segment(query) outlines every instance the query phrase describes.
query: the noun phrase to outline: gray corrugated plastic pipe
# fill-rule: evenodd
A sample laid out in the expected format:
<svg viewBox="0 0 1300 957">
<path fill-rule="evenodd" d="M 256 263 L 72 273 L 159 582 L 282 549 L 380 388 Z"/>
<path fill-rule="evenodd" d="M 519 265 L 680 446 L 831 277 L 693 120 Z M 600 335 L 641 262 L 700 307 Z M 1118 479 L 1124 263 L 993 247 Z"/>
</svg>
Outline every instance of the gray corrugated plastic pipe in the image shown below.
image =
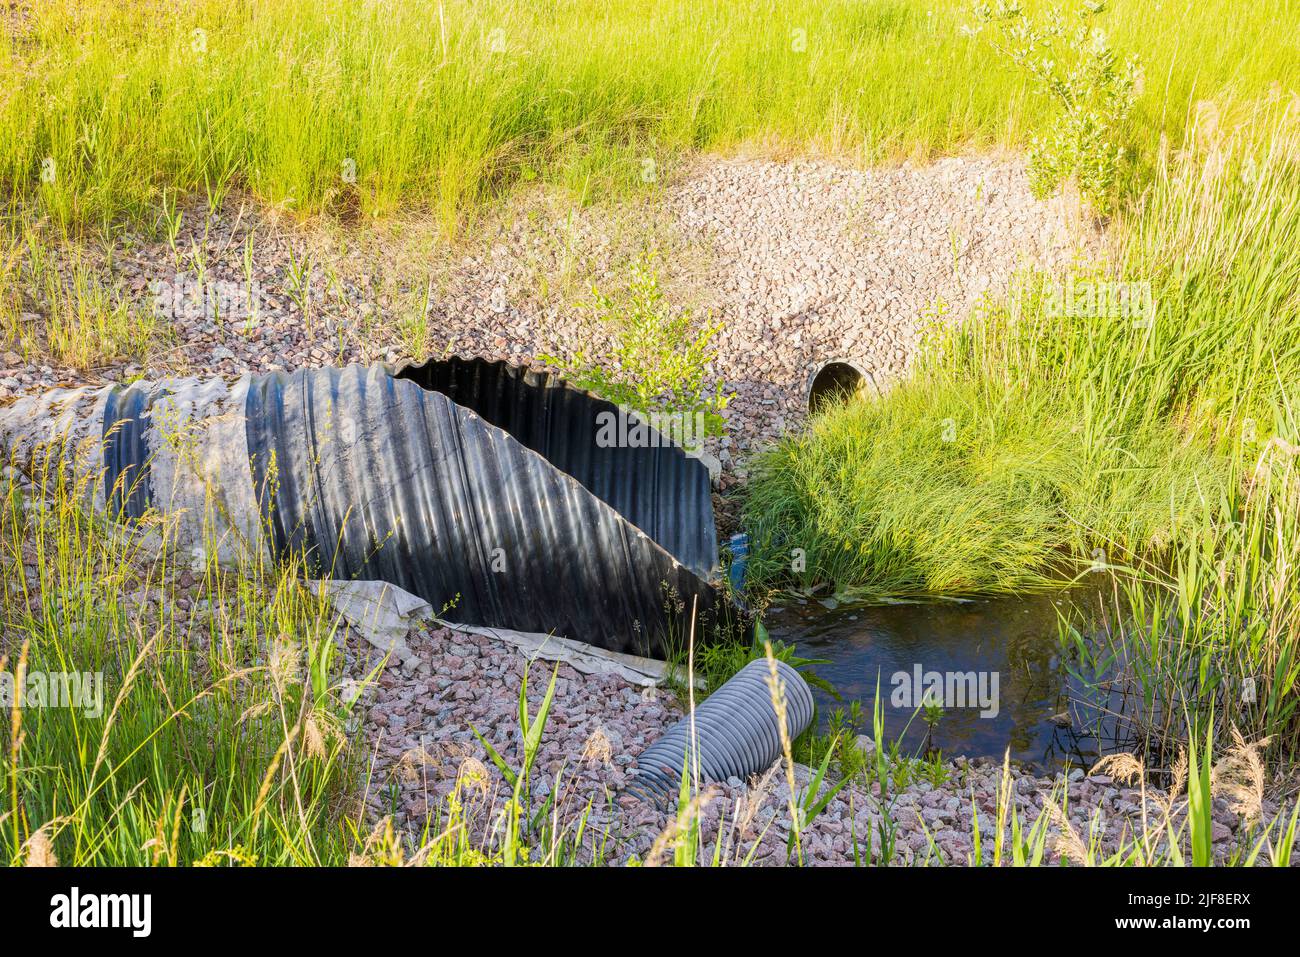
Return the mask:
<svg viewBox="0 0 1300 957">
<path fill-rule="evenodd" d="M 735 777 L 744 780 L 769 768 L 782 754 L 780 723 L 772 699 L 770 664 L 765 658 L 749 662 L 694 710 L 694 728 L 700 776 L 705 783 Z M 686 763 L 692 732 L 692 718 L 688 714 L 643 752 L 633 769 L 627 790 L 640 798 L 666 804 L 679 792 L 682 770 L 693 771 Z M 775 665 L 785 704 L 787 733 L 792 741 L 810 726 L 814 713 L 813 695 L 805 679 L 791 666 L 778 660 Z"/>
</svg>

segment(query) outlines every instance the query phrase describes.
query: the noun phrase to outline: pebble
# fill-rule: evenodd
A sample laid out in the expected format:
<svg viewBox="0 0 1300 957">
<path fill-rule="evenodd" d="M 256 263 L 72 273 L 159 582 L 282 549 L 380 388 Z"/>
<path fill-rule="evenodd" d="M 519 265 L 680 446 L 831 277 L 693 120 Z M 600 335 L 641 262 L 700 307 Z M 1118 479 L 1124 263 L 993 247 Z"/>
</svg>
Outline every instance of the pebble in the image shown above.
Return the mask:
<svg viewBox="0 0 1300 957">
<path fill-rule="evenodd" d="M 417 674 L 386 670 L 377 682 L 361 727 L 375 758 L 369 810 L 376 819 L 391 812 L 394 787 L 405 828 L 418 836 L 429 813 L 458 788 L 469 761 L 488 777 L 489 805 L 507 795 L 510 788 L 477 738 L 480 733 L 512 768 L 519 765 L 518 695 L 523 673 L 529 671 L 528 701 L 534 713 L 544 694 L 551 666 L 543 662 L 527 665 L 512 645 L 443 628 L 413 631 L 407 642 L 424 667 Z M 672 819 L 666 810 L 647 805 L 626 791 L 638 754 L 681 715 L 677 701 L 661 689 L 652 699 L 613 676 L 588 676 L 561 664 L 550 720 L 542 733 L 534 800 L 554 792 L 564 822 L 575 829 L 586 809 L 603 809 L 597 827 L 588 816 L 582 853 L 614 863 L 644 859 Z M 968 863 L 974 856 L 971 806 L 979 808 L 983 848 L 987 850 L 1003 777 L 1000 762 L 956 758 L 946 764 L 949 772 L 940 785 L 919 781 L 890 796 L 888 803 L 901 851 L 893 863 Z M 745 782 L 734 776 L 708 786 L 709 799 L 700 828 L 707 846 L 722 839 L 724 860 L 774 866 L 786 864 L 786 839 L 790 829 L 788 788 L 784 772 L 778 768 Z M 867 836 L 877 837 L 882 807 L 878 789 L 851 781 L 805 829 L 801 843 L 805 864 L 843 865 L 880 851 L 866 848 Z M 1096 830 L 1102 854 L 1114 853 L 1141 823 L 1141 789 L 1096 780 L 1070 801 L 1070 823 L 1080 835 Z M 1013 798 L 1022 823 L 1037 817 L 1059 776 L 1032 774 L 1013 767 Z M 1215 801 L 1212 836 L 1215 854 L 1222 860 L 1242 845 L 1235 815 L 1225 801 Z M 352 636 L 347 661 L 358 682 L 373 665 L 371 648 Z M 423 749 L 438 752 L 418 776 L 410 772 L 411 755 Z M 808 768 L 795 768 L 800 798 L 812 774 Z M 1175 832 L 1186 816 L 1184 797 L 1174 801 Z M 1155 814 L 1164 793 L 1149 786 L 1150 814 Z M 748 815 L 750 831 L 737 834 L 734 823 Z M 1279 813 L 1276 804 L 1265 803 L 1266 820 Z M 1056 841 L 1049 839 L 1048 860 L 1057 860 Z M 448 683 L 443 675 L 463 670 L 464 677 Z M 480 839 L 487 833 L 489 814 L 481 823 Z"/>
</svg>

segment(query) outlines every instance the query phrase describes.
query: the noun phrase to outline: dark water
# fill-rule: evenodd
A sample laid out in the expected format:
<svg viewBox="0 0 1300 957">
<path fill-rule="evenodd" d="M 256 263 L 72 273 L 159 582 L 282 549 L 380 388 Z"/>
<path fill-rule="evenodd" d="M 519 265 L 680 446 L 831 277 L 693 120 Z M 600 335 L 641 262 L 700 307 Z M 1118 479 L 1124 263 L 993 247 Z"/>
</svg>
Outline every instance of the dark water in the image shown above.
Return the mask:
<svg viewBox="0 0 1300 957">
<path fill-rule="evenodd" d="M 1096 697 L 1064 661 L 1059 636 L 1060 613 L 1068 613 L 1085 634 L 1102 615 L 1098 592 L 1075 589 L 1046 595 L 888 605 L 847 605 L 828 609 L 815 599 L 791 600 L 769 609 L 765 622 L 772 636 L 795 644 L 803 657 L 831 660 L 813 669 L 839 691 L 840 701 L 815 688 L 823 728 L 834 710 L 860 701 L 864 733 L 869 735 L 878 675 L 887 740 L 900 739 L 905 753 L 918 753 L 925 745 L 926 725 L 916 706 L 926 689 L 926 673 L 938 673 L 944 680 L 946 704 L 929 743 L 946 754 L 1001 758 L 1008 747 L 1013 760 L 1048 766 L 1091 764 L 1102 754 L 1121 745 L 1113 720 L 1086 703 Z"/>
</svg>

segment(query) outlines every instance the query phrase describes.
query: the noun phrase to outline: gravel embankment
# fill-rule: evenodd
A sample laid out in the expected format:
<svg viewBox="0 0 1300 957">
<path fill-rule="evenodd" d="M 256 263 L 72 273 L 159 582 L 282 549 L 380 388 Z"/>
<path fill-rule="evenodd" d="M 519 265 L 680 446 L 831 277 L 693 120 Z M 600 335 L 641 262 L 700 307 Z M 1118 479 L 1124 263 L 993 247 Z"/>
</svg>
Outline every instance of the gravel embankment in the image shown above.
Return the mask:
<svg viewBox="0 0 1300 957">
<path fill-rule="evenodd" d="M 985 158 L 956 158 L 921 167 L 853 171 L 829 164 L 702 160 L 641 205 L 576 209 L 551 196 L 525 197 L 471 225 L 468 237 L 452 250 L 424 223 L 376 233 L 341 229 L 295 230 L 236 203 L 207 222 L 203 208 L 187 209 L 174 244 L 126 232 L 109 258 L 93 248 L 82 251 L 82 263 L 103 266 L 107 281 L 140 312 L 160 312 L 160 348 L 146 360 L 81 371 L 25 360 L 10 348 L 0 354 L 0 398 L 61 383 L 176 374 L 211 375 L 406 358 L 412 320 L 423 308 L 427 317 L 425 349 L 525 360 L 545 352 L 595 351 L 604 336 L 580 306 L 593 284 L 604 291 L 627 280 L 628 265 L 647 245 L 659 248 L 662 274 L 674 299 L 723 322 L 715 372 L 733 395 L 725 434 L 713 447 L 731 484 L 751 451 L 799 424 L 808 374 L 827 358 L 854 358 L 885 381 L 904 372 L 927 316 L 964 317 L 983 293 L 1005 289 L 1013 271 L 1027 264 L 1062 265 L 1078 247 L 1061 204 L 1035 202 L 1019 165 Z M 40 328 L 51 306 L 38 295 L 28 295 L 21 310 L 27 328 Z M 55 261 L 69 275 L 69 254 Z"/>
<path fill-rule="evenodd" d="M 398 825 L 416 836 L 454 791 L 471 809 L 480 835 L 495 823 L 509 788 L 473 732 L 477 730 L 516 769 L 521 760 L 516 701 L 526 662 L 513 647 L 493 639 L 437 628 L 414 631 L 408 643 L 420 662 L 416 669 L 390 668 L 368 692 L 364 734 L 376 761 L 367 803 L 375 817 L 391 814 Z M 552 710 L 537 759 L 533 791 L 538 800 L 557 787 L 559 815 L 572 834 L 582 813 L 587 813 L 586 855 L 600 844 L 609 863 L 652 857 L 656 838 L 671 826 L 672 816 L 623 792 L 637 755 L 680 715 L 676 702 L 664 690 L 642 690 L 611 676 L 586 676 L 561 663 Z M 943 784 L 913 783 L 885 802 L 894 827 L 895 863 L 968 863 L 973 854 L 973 808 L 978 811 L 985 854 L 991 846 L 1003 769 L 995 761 L 958 759 L 949 763 Z M 1164 791 L 1126 786 L 1105 775 L 1034 776 L 1012 768 L 1010 799 L 1026 831 L 1057 787 L 1068 796 L 1068 814 L 1049 826 L 1046 858 L 1057 861 L 1074 844 L 1096 841 L 1104 857 L 1141 829 L 1143 801 L 1153 828 L 1163 820 Z M 703 835 L 711 851 L 721 832 L 724 861 L 785 864 L 790 815 L 785 771 L 779 766 L 754 780 L 721 782 L 710 788 L 700 813 Z M 803 833 L 805 860 L 811 864 L 846 865 L 880 852 L 882 816 L 878 788 L 868 794 L 864 784 L 841 791 Z M 1252 834 L 1226 800 L 1214 800 L 1214 851 L 1220 859 L 1253 844 Z M 528 697 L 534 714 L 549 683 L 552 664 L 538 661 L 531 666 Z M 377 651 L 355 641 L 351 647 L 353 673 L 359 678 L 373 666 Z M 1184 795 L 1173 801 L 1175 830 L 1185 815 Z M 1277 815 L 1277 804 L 1264 800 L 1259 816 L 1266 821 Z M 795 793 L 802 793 L 807 779 L 800 775 Z"/>
</svg>

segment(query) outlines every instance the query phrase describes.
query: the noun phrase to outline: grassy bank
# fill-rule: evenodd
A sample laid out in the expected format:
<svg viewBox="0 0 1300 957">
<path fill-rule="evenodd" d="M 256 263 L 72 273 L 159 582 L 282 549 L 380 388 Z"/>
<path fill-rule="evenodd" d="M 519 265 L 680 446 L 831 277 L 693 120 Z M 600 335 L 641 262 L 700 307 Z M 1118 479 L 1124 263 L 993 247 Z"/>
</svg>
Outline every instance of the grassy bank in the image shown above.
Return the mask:
<svg viewBox="0 0 1300 957">
<path fill-rule="evenodd" d="M 1150 284 L 1150 314 L 1062 309 L 1061 277 L 1031 276 L 1009 301 L 993 303 L 961 328 L 935 332 L 912 374 L 881 401 L 855 400 L 815 420 L 806 434 L 789 438 L 758 465 L 747 500 L 758 555 L 752 566 L 759 583 L 828 581 L 861 593 L 1014 591 L 1104 566 L 1129 566 L 1159 589 L 1131 626 L 1128 665 L 1147 698 L 1167 705 L 1166 728 L 1185 732 L 1183 708 L 1206 712 L 1215 700 L 1232 719 L 1295 744 L 1293 693 L 1300 643 L 1289 571 L 1296 548 L 1294 465 L 1300 356 L 1300 105 L 1284 95 L 1259 103 L 1243 125 L 1229 128 L 1207 115 L 1192 128 L 1183 150 L 1162 157 L 1144 200 L 1116 225 L 1120 244 L 1112 271 L 1068 278 L 1076 292 L 1106 283 Z M 1242 708 L 1240 690 L 1247 677 L 1268 687 L 1259 704 Z"/>
<path fill-rule="evenodd" d="M 451 231 L 476 204 L 514 184 L 539 178 L 567 185 L 583 199 L 654 186 L 660 165 L 688 151 L 755 147 L 777 153 L 824 152 L 866 161 L 1023 143 L 1040 124 L 1044 101 L 996 62 L 968 2 L 658 2 L 635 7 L 583 0 L 561 3 L 338 0 L 291 6 L 265 0 L 238 3 L 54 0 L 22 5 L 0 21 L 0 182 L 13 196 L 38 193 L 57 221 L 104 223 L 126 214 L 150 219 L 171 191 L 247 189 L 265 202 L 301 213 L 383 214 L 405 203 L 433 210 Z M 1152 5 L 1125 0 L 1106 16 L 1115 46 L 1140 54 L 1146 66 L 1137 112 L 1147 147 L 1164 135 L 1179 141 L 1191 101 L 1250 98 L 1295 74 L 1300 12 L 1285 0 L 1242 6 L 1219 0 Z"/>
<path fill-rule="evenodd" d="M 1204 505 L 1238 493 L 1243 475 L 1273 436 L 1295 440 L 1287 407 L 1300 376 L 1300 302 L 1300 111 L 1290 97 L 1263 106 L 1242 132 L 1197 127 L 1183 152 L 1165 158 L 1141 205 L 1115 226 L 1121 244 L 1114 269 L 1064 277 L 1028 276 L 1010 300 L 992 302 L 961 327 L 936 327 L 907 378 L 882 401 L 849 402 L 814 421 L 807 434 L 789 438 L 761 466 L 748 498 L 764 547 L 756 567 L 760 581 L 790 572 L 789 548 L 805 549 L 807 570 L 793 573 L 804 583 L 828 580 L 845 587 L 872 586 L 885 593 L 1000 591 L 1028 587 L 1093 562 L 1161 551 L 1200 525 Z M 1150 315 L 1095 309 L 1082 302 L 1081 290 L 1150 287 Z M 1073 289 L 1076 309 L 1063 299 Z"/>
</svg>

